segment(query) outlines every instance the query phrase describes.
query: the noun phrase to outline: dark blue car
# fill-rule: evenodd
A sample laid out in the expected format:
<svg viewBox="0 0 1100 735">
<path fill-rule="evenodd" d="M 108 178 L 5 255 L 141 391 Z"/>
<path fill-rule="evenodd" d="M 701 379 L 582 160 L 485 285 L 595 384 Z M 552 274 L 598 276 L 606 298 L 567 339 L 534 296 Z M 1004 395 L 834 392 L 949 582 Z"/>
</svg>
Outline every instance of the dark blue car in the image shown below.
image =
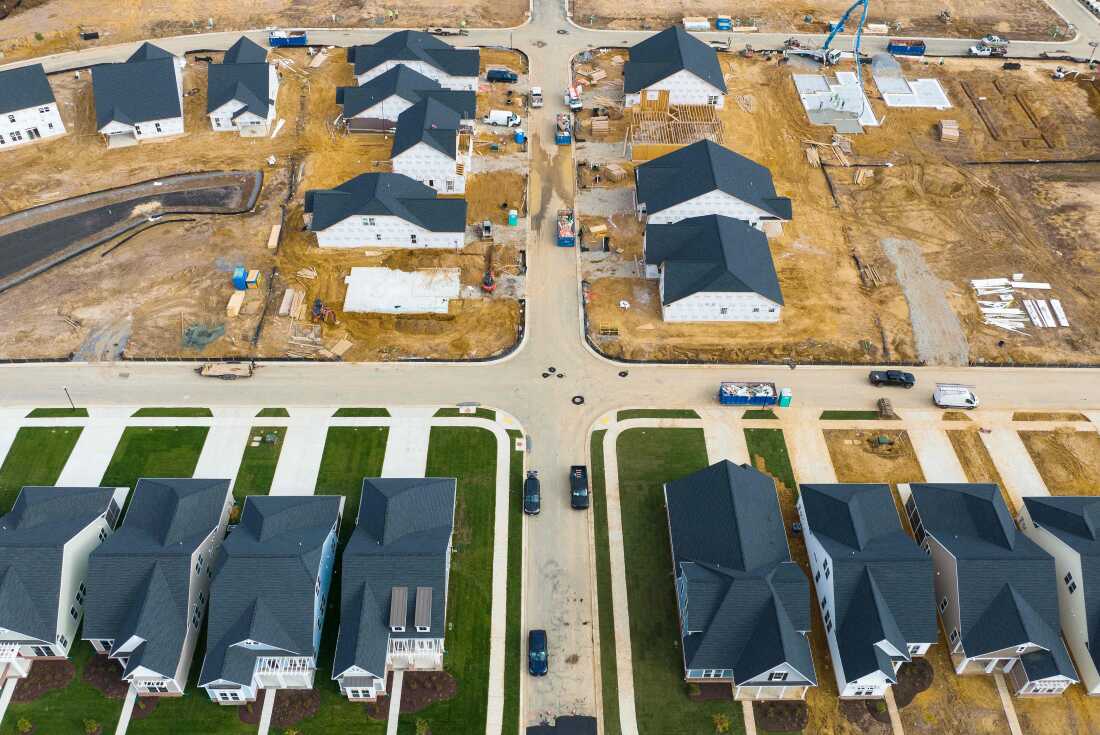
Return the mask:
<svg viewBox="0 0 1100 735">
<path fill-rule="evenodd" d="M 536 515 L 540 513 L 541 507 L 541 489 L 537 471 L 528 471 L 523 488 L 523 512 L 530 515 Z"/>
<path fill-rule="evenodd" d="M 504 69 L 489 69 L 486 75 L 487 81 L 491 83 L 516 83 L 518 80 L 518 75 L 511 71 Z"/>
<path fill-rule="evenodd" d="M 534 676 L 545 676 L 548 672 L 548 658 L 547 635 L 545 630 L 539 629 L 534 629 L 529 631 L 528 642 L 528 651 L 529 673 Z"/>
</svg>

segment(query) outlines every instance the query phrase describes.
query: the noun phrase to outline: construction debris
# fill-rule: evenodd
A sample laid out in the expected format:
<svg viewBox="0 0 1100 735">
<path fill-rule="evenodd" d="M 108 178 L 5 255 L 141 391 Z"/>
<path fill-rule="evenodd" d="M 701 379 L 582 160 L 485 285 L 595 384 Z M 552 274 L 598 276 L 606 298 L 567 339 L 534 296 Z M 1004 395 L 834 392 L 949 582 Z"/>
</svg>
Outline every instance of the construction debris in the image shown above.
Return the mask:
<svg viewBox="0 0 1100 735">
<path fill-rule="evenodd" d="M 943 142 L 958 142 L 959 138 L 959 126 L 957 120 L 946 119 L 939 122 L 940 140 Z"/>
<path fill-rule="evenodd" d="M 227 302 L 226 313 L 228 317 L 237 317 L 240 313 L 247 291 L 234 291 Z"/>
<path fill-rule="evenodd" d="M 1051 299 L 1049 305 L 1046 299 L 1022 299 L 1023 309 L 1013 307 L 1016 290 L 1051 290 L 1051 284 L 1044 282 L 1028 282 L 1022 280 L 1023 273 L 1015 273 L 1011 278 L 973 279 L 971 284 L 979 298 L 977 302 L 983 317 L 983 323 L 1025 335 L 1024 328 L 1029 320 L 1034 327 L 1042 329 L 1046 328 L 1069 327 L 1069 322 L 1059 300 Z M 979 297 L 996 297 L 996 299 L 983 299 Z"/>
<path fill-rule="evenodd" d="M 297 276 L 308 280 L 314 280 L 317 276 L 317 272 L 316 268 L 312 267 L 308 267 L 298 270 L 296 273 Z"/>
</svg>

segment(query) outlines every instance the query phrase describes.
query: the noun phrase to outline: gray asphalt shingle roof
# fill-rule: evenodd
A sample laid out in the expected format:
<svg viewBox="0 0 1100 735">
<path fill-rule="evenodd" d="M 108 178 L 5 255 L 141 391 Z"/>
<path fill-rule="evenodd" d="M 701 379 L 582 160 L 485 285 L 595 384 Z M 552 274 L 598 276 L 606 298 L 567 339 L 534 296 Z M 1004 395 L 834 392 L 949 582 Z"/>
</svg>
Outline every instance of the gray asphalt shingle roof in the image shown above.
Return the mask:
<svg viewBox="0 0 1100 735">
<path fill-rule="evenodd" d="M 647 264 L 664 266 L 663 303 L 667 305 L 698 292 L 754 292 L 778 304 L 783 305 L 782 293 L 767 239 L 763 232 L 743 221 L 723 216 L 710 215 L 685 219 L 673 224 L 647 224 L 645 235 L 645 255 Z"/>
<path fill-rule="evenodd" d="M 304 211 L 312 214 L 311 231 L 322 231 L 354 215 L 393 215 L 433 232 L 461 232 L 465 230 L 467 202 L 463 199 L 440 198 L 434 189 L 404 175 L 391 173 L 367 173 L 356 177 L 332 189 L 306 191 Z"/>
<path fill-rule="evenodd" d="M 132 125 L 144 122 L 182 117 L 181 104 L 175 73 L 175 57 L 150 43 L 145 43 L 124 63 L 103 64 L 92 67 L 93 94 L 95 104 L 97 130 L 114 121 Z"/>
<path fill-rule="evenodd" d="M 770 171 L 765 167 L 735 152 L 708 140 L 702 140 L 640 165 L 635 170 L 638 204 L 645 204 L 648 212 L 652 214 L 716 190 L 737 198 L 781 220 L 790 220 L 792 216 L 791 199 L 777 196 Z"/>
<path fill-rule="evenodd" d="M 313 646 L 315 589 L 326 540 L 339 520 L 342 496 L 249 496 L 245 501 L 240 522 L 223 543 L 211 588 L 206 652 L 199 680 L 200 687 L 219 680 L 249 685 L 257 656 L 273 654 L 268 650 L 259 651 L 235 645 L 247 640 L 260 642 L 288 655 L 317 656 Z"/>
<path fill-rule="evenodd" d="M 784 663 L 813 683 L 817 681 L 805 633 L 810 627 L 810 594 L 808 581 L 791 559 L 773 480 L 751 468 L 724 461 L 664 485 L 674 566 L 687 582 L 688 620 L 682 645 L 686 669 L 733 669 L 735 682 L 746 682 Z"/>
<path fill-rule="evenodd" d="M 28 486 L 21 490 L 10 512 L 0 517 L 0 626 L 40 640 L 46 644 L 53 644 L 56 639 L 62 567 L 65 544 L 107 510 L 114 492 L 114 488 L 92 488 Z"/>
<path fill-rule="evenodd" d="M 129 657 L 126 674 L 140 665 L 168 677 L 175 676 L 190 619 L 189 599 L 192 554 L 218 526 L 229 490 L 229 480 L 179 479 L 142 479 L 138 481 L 122 525 L 119 530 L 92 553 L 89 564 L 83 639 L 113 639 L 116 651 L 134 635 L 146 640 L 139 651 Z"/>
<path fill-rule="evenodd" d="M 406 614 L 407 627 L 401 638 L 444 638 L 447 591 L 447 571 L 456 495 L 456 480 L 452 478 L 364 478 L 357 525 L 345 549 L 341 565 L 341 620 L 333 666 L 333 678 L 338 677 L 354 665 L 376 676 L 383 676 L 390 633 L 389 624 L 391 592 L 394 587 L 406 587 L 409 591 Z M 429 632 L 418 632 L 413 625 L 417 587 L 432 588 L 430 627 Z"/>
<path fill-rule="evenodd" d="M 460 77 L 475 77 L 479 75 L 480 54 L 479 49 L 457 49 L 429 34 L 421 31 L 400 31 L 391 34 L 375 44 L 354 46 L 347 50 L 348 62 L 354 64 L 354 74 L 358 76 L 388 61 L 423 61 L 451 76 Z"/>
<path fill-rule="evenodd" d="M 889 681 L 896 682 L 893 665 L 876 644 L 885 639 L 908 660 L 908 643 L 932 643 L 938 640 L 939 629 L 936 621 L 932 561 L 903 529 L 888 484 L 826 484 L 822 485 L 801 485 L 800 495 L 810 532 L 822 545 L 831 558 L 837 644 L 846 681 L 852 682 L 876 670 L 882 671 Z"/>
<path fill-rule="evenodd" d="M 221 64 L 209 64 L 208 69 L 208 89 L 207 112 L 212 112 L 228 102 L 235 100 L 242 106 L 235 112 L 234 117 L 248 111 L 262 118 L 266 118 L 274 101 L 271 96 L 269 65 L 266 61 L 266 50 L 243 36 L 226 53 Z"/>
<path fill-rule="evenodd" d="M 997 486 L 990 484 L 912 484 L 911 489 L 923 528 L 956 557 L 960 598 L 961 636 L 966 655 L 975 656 L 1033 643 L 1051 652 L 1057 672 L 1076 681 L 1076 674 L 1060 634 L 1057 581 L 1053 557 L 1017 530 Z"/>
<path fill-rule="evenodd" d="M 690 72 L 725 93 L 726 85 L 715 50 L 677 25 L 660 32 L 630 48 L 630 59 L 624 66 L 624 89 L 626 93 L 636 93 L 682 70 Z"/>
<path fill-rule="evenodd" d="M 54 103 L 55 98 L 42 64 L 34 64 L 0 72 L 0 114 L 4 114 Z"/>
<path fill-rule="evenodd" d="M 402 63 L 357 87 L 341 87 L 337 89 L 337 103 L 342 105 L 344 118 L 352 117 L 395 95 L 413 104 L 425 99 L 434 99 L 455 111 L 463 119 L 473 119 L 476 115 L 476 91 L 443 89 L 438 82 L 411 69 Z"/>
<path fill-rule="evenodd" d="M 461 123 L 458 113 L 435 99 L 426 98 L 401 113 L 398 117 L 391 154 L 391 159 L 422 142 L 437 150 L 452 159 L 456 158 L 458 132 Z"/>
</svg>

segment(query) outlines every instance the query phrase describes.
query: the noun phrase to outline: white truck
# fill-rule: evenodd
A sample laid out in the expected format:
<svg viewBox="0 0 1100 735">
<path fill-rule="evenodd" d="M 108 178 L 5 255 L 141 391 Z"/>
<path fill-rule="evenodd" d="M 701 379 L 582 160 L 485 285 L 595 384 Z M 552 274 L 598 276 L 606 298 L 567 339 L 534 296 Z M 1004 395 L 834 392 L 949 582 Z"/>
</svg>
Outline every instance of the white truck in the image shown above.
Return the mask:
<svg viewBox="0 0 1100 735">
<path fill-rule="evenodd" d="M 980 39 L 976 45 L 970 47 L 968 50 L 969 56 L 980 57 L 1002 57 L 1006 56 L 1009 44 L 1006 40 L 998 36 L 990 34 Z"/>
<path fill-rule="evenodd" d="M 938 383 L 933 393 L 933 401 L 936 406 L 942 408 L 974 409 L 980 405 L 979 399 L 973 391 L 973 386 Z"/>
<path fill-rule="evenodd" d="M 520 117 L 514 112 L 499 110 L 492 110 L 481 120 L 484 124 L 497 126 L 510 127 L 518 127 L 521 123 Z"/>
<path fill-rule="evenodd" d="M 531 108 L 542 108 L 544 103 L 541 87 L 535 86 L 530 89 L 529 98 Z"/>
</svg>

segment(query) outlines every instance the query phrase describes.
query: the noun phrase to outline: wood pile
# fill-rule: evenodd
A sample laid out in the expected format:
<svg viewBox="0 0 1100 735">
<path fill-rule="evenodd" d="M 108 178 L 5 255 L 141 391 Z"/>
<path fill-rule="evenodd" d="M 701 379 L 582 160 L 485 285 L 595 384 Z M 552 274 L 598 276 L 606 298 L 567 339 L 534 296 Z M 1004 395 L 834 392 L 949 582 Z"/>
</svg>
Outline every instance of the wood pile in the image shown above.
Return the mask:
<svg viewBox="0 0 1100 735">
<path fill-rule="evenodd" d="M 228 317 L 237 317 L 240 313 L 246 295 L 246 291 L 234 291 L 228 301 L 226 309 L 226 313 Z"/>
<path fill-rule="evenodd" d="M 854 177 L 854 183 L 858 186 L 863 184 L 874 176 L 873 170 L 868 168 L 857 168 Z"/>
<path fill-rule="evenodd" d="M 939 122 L 940 140 L 943 142 L 958 142 L 959 138 L 959 128 L 957 120 L 946 119 Z"/>
<path fill-rule="evenodd" d="M 624 179 L 627 174 L 626 170 L 621 166 L 614 163 L 606 165 L 604 168 L 610 180 L 618 182 Z"/>
<path fill-rule="evenodd" d="M 805 149 L 806 156 L 809 164 L 814 168 L 820 168 L 821 164 L 820 155 L 816 146 L 810 146 Z"/>
<path fill-rule="evenodd" d="M 591 132 L 595 135 L 607 134 L 609 131 L 609 120 L 607 116 L 595 116 L 590 118 Z"/>
<path fill-rule="evenodd" d="M 874 264 L 865 262 L 854 248 L 851 251 L 851 256 L 857 268 L 863 286 L 867 288 L 874 288 L 883 284 L 884 280 Z"/>
<path fill-rule="evenodd" d="M 306 294 L 304 289 L 290 287 L 284 293 L 277 314 L 280 316 L 288 316 L 292 319 L 297 320 L 302 320 L 305 316 L 305 298 Z"/>
</svg>

